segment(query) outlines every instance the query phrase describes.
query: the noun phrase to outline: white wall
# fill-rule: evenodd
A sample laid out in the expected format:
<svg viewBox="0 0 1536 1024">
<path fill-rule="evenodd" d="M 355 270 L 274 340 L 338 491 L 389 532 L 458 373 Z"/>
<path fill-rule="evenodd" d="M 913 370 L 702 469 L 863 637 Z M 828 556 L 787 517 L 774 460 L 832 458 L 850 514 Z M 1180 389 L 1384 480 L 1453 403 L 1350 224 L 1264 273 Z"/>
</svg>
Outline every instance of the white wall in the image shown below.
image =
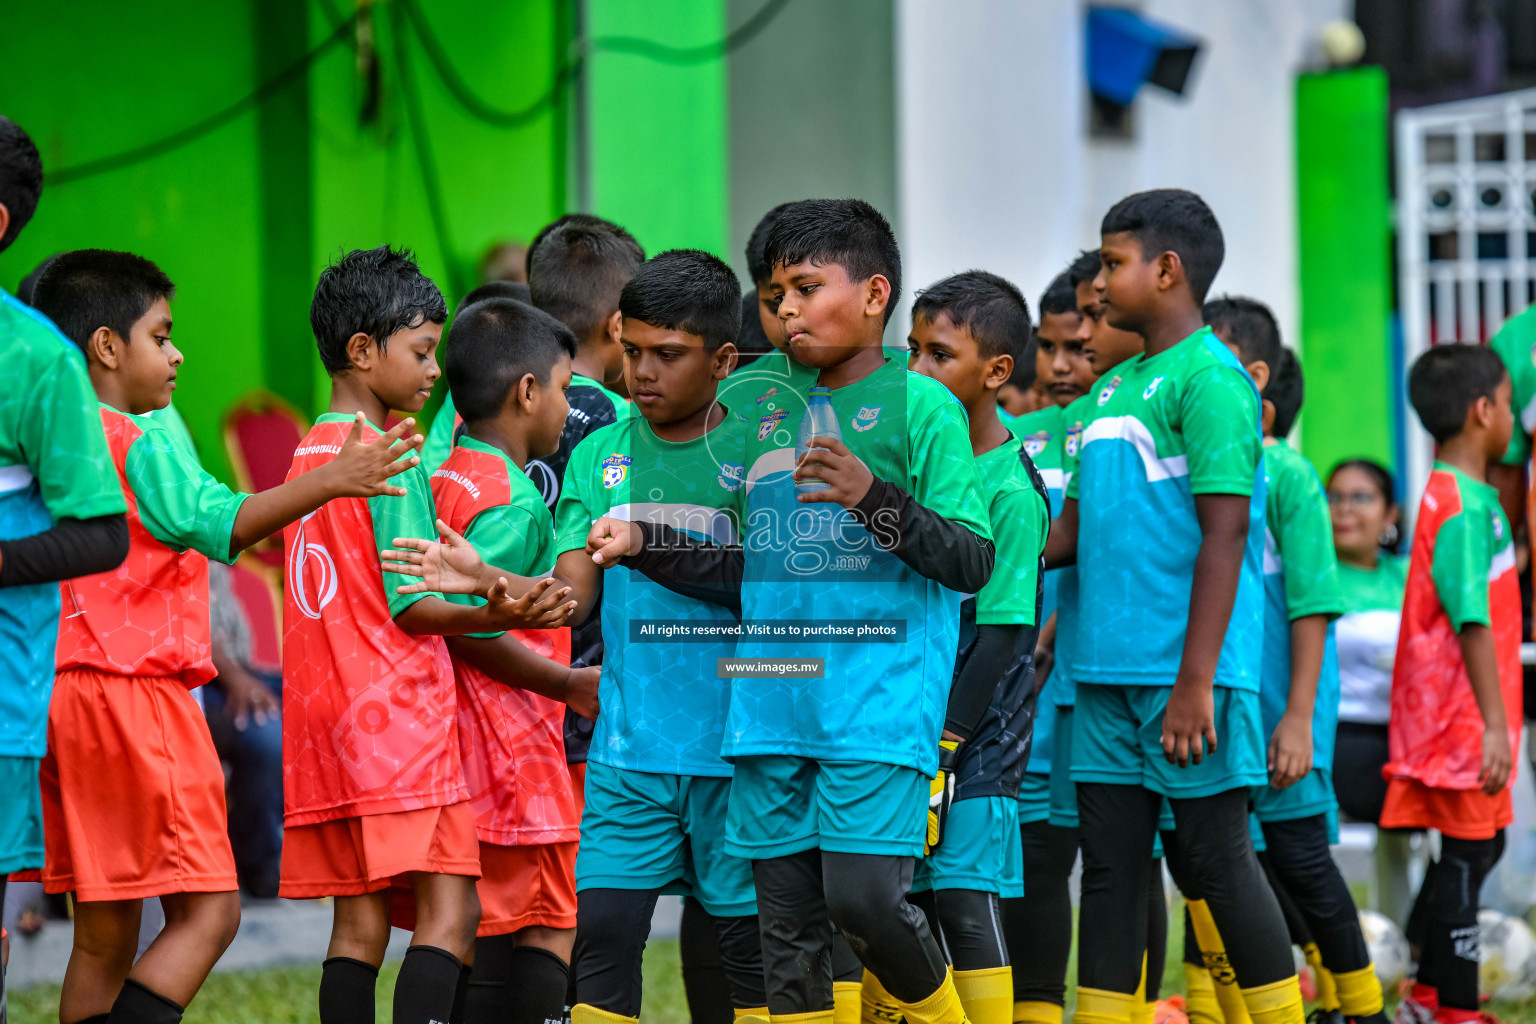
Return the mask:
<svg viewBox="0 0 1536 1024">
<path fill-rule="evenodd" d="M 1294 162 L 1294 76 L 1313 56 L 1318 30 L 1326 21 L 1347 14 L 1349 0 L 1149 0 L 1140 7 L 1148 15 L 1189 31 L 1205 42 L 1184 98 L 1145 86 L 1136 101 L 1134 138 L 1127 141 L 1088 138 L 1083 5 L 1074 0 L 897 0 L 897 171 L 908 293 L 953 272 L 979 265 L 1017 282 L 1032 302 L 1078 250 L 1097 245 L 1099 220 L 1113 202 L 1133 190 L 1175 186 L 1195 190 L 1210 203 L 1225 231 L 1227 258 L 1212 291 L 1254 295 L 1274 307 L 1287 340 L 1298 338 Z"/>
</svg>

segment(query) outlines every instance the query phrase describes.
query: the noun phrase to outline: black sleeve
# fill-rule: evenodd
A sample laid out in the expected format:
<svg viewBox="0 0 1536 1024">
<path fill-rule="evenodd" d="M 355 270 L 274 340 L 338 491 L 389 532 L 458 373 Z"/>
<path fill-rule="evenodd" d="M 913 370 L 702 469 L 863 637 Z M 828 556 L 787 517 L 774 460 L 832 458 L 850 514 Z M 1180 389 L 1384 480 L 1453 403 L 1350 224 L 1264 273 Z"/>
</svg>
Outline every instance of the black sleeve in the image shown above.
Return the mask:
<svg viewBox="0 0 1536 1024">
<path fill-rule="evenodd" d="M 60 581 L 107 571 L 118 567 L 128 555 L 129 533 L 125 514 L 115 514 L 87 519 L 61 518 L 51 529 L 26 537 L 0 542 L 0 587 L 20 586 Z"/>
<path fill-rule="evenodd" d="M 741 613 L 741 586 L 744 569 L 744 552 L 740 545 L 724 546 L 699 540 L 665 525 L 641 522 L 640 527 L 645 540 L 641 554 L 627 557 L 622 562 L 626 567 L 643 574 L 658 584 L 681 595 L 716 604 L 729 609 L 739 618 Z"/>
<path fill-rule="evenodd" d="M 896 556 L 918 573 L 960 593 L 977 593 L 987 584 L 994 566 L 995 550 L 992 541 L 981 538 L 964 525 L 948 519 L 917 503 L 908 491 L 890 482 L 875 478 L 865 497 L 850 511 L 870 532 L 878 545 Z"/>
<path fill-rule="evenodd" d="M 965 662 L 953 682 L 946 714 L 945 728 L 964 739 L 969 739 L 989 704 L 1000 680 L 1012 663 L 1018 639 L 1023 627 L 1015 624 L 1000 625 L 977 625 L 976 639 Z"/>
</svg>

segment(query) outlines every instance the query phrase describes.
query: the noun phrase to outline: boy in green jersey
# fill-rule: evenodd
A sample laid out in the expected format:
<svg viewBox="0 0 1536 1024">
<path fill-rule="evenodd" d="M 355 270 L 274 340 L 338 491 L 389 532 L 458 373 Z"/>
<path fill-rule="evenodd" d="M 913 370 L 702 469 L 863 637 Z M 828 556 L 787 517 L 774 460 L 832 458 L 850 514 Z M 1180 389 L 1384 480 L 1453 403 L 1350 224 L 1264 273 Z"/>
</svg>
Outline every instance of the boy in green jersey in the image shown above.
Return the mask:
<svg viewBox="0 0 1536 1024">
<path fill-rule="evenodd" d="M 996 392 L 1011 377 L 1014 361 L 1025 356 L 1031 326 L 1027 304 L 1014 285 L 995 275 L 974 270 L 938 282 L 920 294 L 914 305 L 908 368 L 944 383 L 968 413 L 972 449 L 988 507 L 996 554 L 993 574 L 987 585 L 962 607 L 974 621 L 974 637 L 963 636 L 946 714 L 940 761 L 953 767 L 956 783 L 942 844 L 919 865 L 911 899 L 923 909 L 949 956 L 962 1005 L 973 1024 L 1011 1024 L 1013 997 L 1008 953 L 1001 934 L 984 923 L 1000 919 L 1002 898 L 1023 896 L 1024 865 L 1019 830 L 1020 789 L 1032 727 L 1030 702 L 1035 690 L 1032 657 L 1042 616 L 1043 584 L 1040 560 L 1049 526 L 1049 499 L 1019 435 L 1001 422 Z"/>
<path fill-rule="evenodd" d="M 1100 380 L 1061 518 L 1048 548 L 1048 565 L 1077 563 L 1082 606 L 1096 628 L 1079 631 L 1072 665 L 1077 687 L 1072 764 L 1078 794 L 1085 870 L 1077 1018 L 1084 1024 L 1105 1024 L 1131 1018 L 1144 958 L 1141 927 L 1126 928 L 1116 915 L 1145 913 L 1148 882 L 1145 864 L 1154 844 L 1160 805 L 1166 797 L 1179 825 L 1169 859 L 1188 896 L 1206 902 L 1223 934 L 1241 937 L 1228 952 L 1250 1016 L 1260 1024 L 1300 1021 L 1302 1005 L 1282 914 L 1263 877 L 1247 833 L 1248 789 L 1265 781 L 1257 692 L 1262 640 L 1263 489 L 1258 395 L 1237 360 L 1202 324 L 1199 307 L 1223 257 L 1220 227 L 1204 201 L 1184 190 L 1164 189 L 1129 196 L 1103 218 L 1099 289 L 1110 325 L 1142 335 L 1146 353 Z"/>
<path fill-rule="evenodd" d="M 1332 758 L 1339 704 L 1339 678 L 1332 623 L 1344 610 L 1327 500 L 1315 469 L 1285 441 L 1303 404 L 1303 378 L 1298 360 L 1281 345 L 1278 327 L 1268 307 L 1250 298 L 1226 297 L 1205 303 L 1202 316 L 1253 377 L 1263 398 L 1266 541 L 1264 560 L 1265 622 L 1260 698 L 1262 721 L 1268 741 L 1269 784 L 1255 789 L 1252 800 L 1267 850 L 1259 856 L 1276 890 L 1288 897 L 1295 909 L 1292 933 L 1320 980 L 1319 1004 L 1330 1015 L 1383 1024 L 1382 996 L 1361 931 L 1354 901 L 1327 848 L 1337 832 L 1337 805 L 1332 786 Z"/>
</svg>

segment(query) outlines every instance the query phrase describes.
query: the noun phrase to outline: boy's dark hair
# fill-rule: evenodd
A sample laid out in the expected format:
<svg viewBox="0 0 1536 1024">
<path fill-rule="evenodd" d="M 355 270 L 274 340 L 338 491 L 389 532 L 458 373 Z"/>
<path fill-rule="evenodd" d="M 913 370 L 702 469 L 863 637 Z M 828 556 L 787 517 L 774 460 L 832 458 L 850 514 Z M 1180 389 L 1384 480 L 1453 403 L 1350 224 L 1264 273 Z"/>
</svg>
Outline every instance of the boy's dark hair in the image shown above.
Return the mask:
<svg viewBox="0 0 1536 1024">
<path fill-rule="evenodd" d="M 710 253 L 691 249 L 675 249 L 660 253 L 643 264 L 623 287 L 618 303 L 622 316 L 661 328 L 676 330 L 701 337 L 707 349 L 713 350 L 728 342 L 734 343 L 741 328 L 742 302 L 739 282 L 729 266 Z"/>
<path fill-rule="evenodd" d="M 1042 319 L 1047 315 L 1076 314 L 1078 310 L 1074 285 L 1066 273 L 1060 273 L 1053 279 L 1042 294 L 1039 301 L 1039 313 Z"/>
<path fill-rule="evenodd" d="M 9 215 L 9 223 L 0 241 L 0 252 L 8 247 L 31 219 L 40 200 L 43 182 L 43 174 L 41 158 L 36 146 L 24 130 L 8 118 L 0 115 L 0 203 L 6 207 Z"/>
<path fill-rule="evenodd" d="M 43 274 L 58 254 L 56 253 L 45 258 L 32 269 L 16 286 L 15 297 L 25 304 L 32 306 L 37 283 L 41 278 Z"/>
<path fill-rule="evenodd" d="M 581 342 L 586 340 L 616 308 L 620 291 L 645 259 L 644 250 L 626 230 L 616 224 L 586 215 L 574 215 L 535 242 L 530 263 L 529 282 L 533 304 L 567 325 Z"/>
<path fill-rule="evenodd" d="M 491 419 L 500 412 L 512 387 L 526 374 L 532 374 L 541 385 L 547 385 L 562 352 L 573 359 L 577 350 L 575 335 L 563 323 L 531 305 L 504 297 L 490 297 L 462 307 L 448 333 L 452 343 L 447 345 L 446 374 L 457 412 L 469 423 Z"/>
<path fill-rule="evenodd" d="M 583 213 L 567 213 L 550 222 L 540 229 L 525 251 L 525 278 L 531 279 L 532 262 L 535 251 L 547 235 L 566 224 L 576 224 L 586 226 L 600 226 L 612 223 L 594 215 Z"/>
<path fill-rule="evenodd" d="M 917 294 L 912 309 L 914 320 L 920 317 L 931 322 L 944 313 L 955 326 L 966 329 L 975 340 L 981 357 L 990 358 L 1005 354 L 1012 356 L 1016 370 L 1025 359 L 1025 354 L 1034 332 L 1026 300 L 1014 285 L 998 275 L 979 270 L 970 270 L 944 279 Z"/>
<path fill-rule="evenodd" d="M 1144 258 L 1151 259 L 1166 251 L 1173 251 L 1180 257 L 1195 303 L 1203 302 L 1224 259 L 1224 239 L 1218 222 L 1208 205 L 1195 193 L 1181 189 L 1155 189 L 1126 196 L 1110 209 L 1101 222 L 1101 235 L 1130 234 L 1142 247 Z"/>
<path fill-rule="evenodd" d="M 323 366 L 332 377 L 350 371 L 347 343 L 357 333 L 367 334 L 383 352 L 389 337 L 401 330 L 418 327 L 427 322 L 442 324 L 449 317 L 445 300 L 436 285 L 421 272 L 411 251 L 383 245 L 369 250 L 350 250 L 320 273 L 311 307 L 310 320 Z"/>
<path fill-rule="evenodd" d="M 1202 309 L 1204 322 L 1218 332 L 1225 335 L 1227 340 L 1237 348 L 1241 360 L 1245 365 L 1262 360 L 1271 370 L 1272 383 L 1281 358 L 1283 346 L 1278 325 L 1272 312 L 1264 303 L 1248 297 L 1238 296 L 1224 296 L 1205 303 Z M 1265 398 L 1270 397 L 1266 389 Z"/>
<path fill-rule="evenodd" d="M 492 298 L 505 298 L 531 304 L 530 289 L 526 283 L 497 280 L 478 286 L 464 296 L 457 308 L 462 310 L 475 303 Z"/>
<path fill-rule="evenodd" d="M 1442 343 L 1426 351 L 1416 360 L 1409 373 L 1408 388 L 1410 401 L 1425 428 L 1437 443 L 1444 443 L 1462 432 L 1470 408 L 1480 398 L 1492 398 L 1507 372 L 1500 358 L 1492 350 L 1476 344 Z"/>
<path fill-rule="evenodd" d="M 851 280 L 860 281 L 879 275 L 886 277 L 892 289 L 885 313 L 886 324 L 894 313 L 901 291 L 901 256 L 895 236 L 886 218 L 869 203 L 855 199 L 813 199 L 790 203 L 782 209 L 764 244 L 764 259 L 770 269 L 805 262 L 821 265 L 830 263 L 842 266 Z"/>
<path fill-rule="evenodd" d="M 1037 377 L 1036 367 L 1037 341 L 1033 331 L 1021 355 L 1015 359 L 1012 372 L 1006 383 L 1026 393 L 1034 387 Z"/>
<path fill-rule="evenodd" d="M 158 299 L 174 297 L 175 285 L 156 263 L 132 253 L 98 249 L 82 249 L 59 254 L 51 259 L 34 289 L 32 306 L 50 318 L 63 334 L 84 350 L 94 332 L 105 325 L 128 343 L 133 326 Z"/>
<path fill-rule="evenodd" d="M 749 273 L 755 286 L 762 284 L 771 278 L 773 266 L 767 262 L 765 255 L 767 237 L 785 209 L 794 203 L 782 203 L 767 212 L 754 227 L 746 243 L 745 254 Z"/>
<path fill-rule="evenodd" d="M 1066 272 L 1069 283 L 1074 290 L 1074 304 L 1075 302 L 1075 290 L 1080 284 L 1094 280 L 1097 276 L 1102 266 L 1100 251 L 1096 249 L 1082 251 L 1074 259 Z"/>
<path fill-rule="evenodd" d="M 1274 370 L 1263 393 L 1263 398 L 1271 403 L 1275 411 L 1271 434 L 1275 437 L 1283 440 L 1291 433 L 1304 401 L 1304 374 L 1299 360 L 1292 349 L 1281 347 Z"/>
<path fill-rule="evenodd" d="M 755 289 L 743 291 L 741 302 L 741 323 L 734 343 L 742 357 L 738 361 L 737 368 L 747 364 L 749 356 L 767 354 L 775 349 L 763 328 L 758 313 L 759 299 Z"/>
</svg>

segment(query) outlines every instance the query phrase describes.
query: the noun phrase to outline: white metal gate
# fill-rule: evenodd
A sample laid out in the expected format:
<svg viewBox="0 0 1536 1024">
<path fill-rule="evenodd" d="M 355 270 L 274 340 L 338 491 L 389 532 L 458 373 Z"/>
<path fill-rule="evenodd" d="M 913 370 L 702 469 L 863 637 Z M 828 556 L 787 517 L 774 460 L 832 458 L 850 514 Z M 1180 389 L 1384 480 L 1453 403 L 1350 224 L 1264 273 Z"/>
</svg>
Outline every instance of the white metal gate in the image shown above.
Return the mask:
<svg viewBox="0 0 1536 1024">
<path fill-rule="evenodd" d="M 1445 342 L 1485 343 L 1510 316 L 1536 301 L 1536 104 L 1536 88 L 1518 92 L 1399 111 L 1396 120 L 1396 143 L 1399 297 L 1406 369 L 1430 345 Z M 1407 466 L 1403 467 L 1409 509 L 1415 508 L 1431 468 L 1432 444 L 1410 408 L 1405 408 Z"/>
</svg>

